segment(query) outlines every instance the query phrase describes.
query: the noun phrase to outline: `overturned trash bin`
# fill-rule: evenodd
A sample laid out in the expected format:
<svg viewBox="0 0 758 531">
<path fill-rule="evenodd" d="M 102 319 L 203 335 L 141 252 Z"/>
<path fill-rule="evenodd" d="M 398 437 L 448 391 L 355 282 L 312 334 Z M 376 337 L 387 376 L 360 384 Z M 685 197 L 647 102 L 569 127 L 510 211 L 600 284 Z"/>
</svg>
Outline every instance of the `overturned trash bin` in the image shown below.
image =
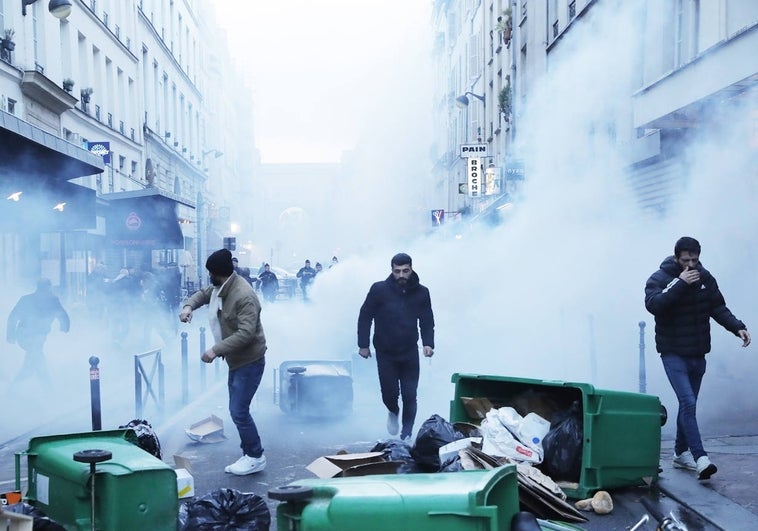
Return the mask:
<svg viewBox="0 0 758 531">
<path fill-rule="evenodd" d="M 560 485 L 570 498 L 585 498 L 593 491 L 625 486 L 648 485 L 657 479 L 660 455 L 661 427 L 665 420 L 665 411 L 657 396 L 628 392 L 595 389 L 592 384 L 486 375 L 456 373 L 451 376 L 455 387 L 455 395 L 450 407 L 450 422 L 479 422 L 486 413 L 485 408 L 514 407 L 522 416 L 532 411 L 551 422 L 550 430 L 543 441 L 545 446 L 554 435 L 566 436 L 557 443 L 560 456 L 576 457 L 576 463 L 562 463 L 571 472 L 571 477 L 557 477 L 544 467 L 550 463 L 549 449 L 545 447 L 545 461 L 539 467 Z M 567 425 L 575 428 L 572 432 L 560 433 Z M 575 449 L 568 448 L 568 443 L 574 439 L 577 445 Z"/>
<path fill-rule="evenodd" d="M 21 457 L 27 456 L 28 487 L 27 502 L 41 510 L 57 523 L 74 530 L 113 529 L 175 530 L 177 525 L 178 499 L 176 474 L 173 469 L 137 445 L 137 437 L 132 429 L 45 436 L 32 438 L 26 451 L 16 453 L 16 484 L 20 483 Z M 82 456 L 96 455 L 109 456 L 103 460 L 83 459 Z M 96 489 L 92 493 L 93 473 L 96 477 Z"/>
<path fill-rule="evenodd" d="M 352 412 L 353 396 L 351 361 L 308 360 L 282 362 L 274 375 L 275 400 L 283 412 L 302 418 L 318 418 L 323 419 L 344 417 Z"/>
<path fill-rule="evenodd" d="M 281 531 L 351 531 L 357 529 L 364 531 L 407 530 L 462 531 L 467 529 L 493 531 L 510 528 L 511 519 L 519 510 L 516 467 L 512 464 L 486 471 L 466 471 L 451 473 L 428 473 L 299 480 L 289 485 L 269 490 L 269 498 L 281 501 L 277 509 L 277 529 Z"/>
</svg>

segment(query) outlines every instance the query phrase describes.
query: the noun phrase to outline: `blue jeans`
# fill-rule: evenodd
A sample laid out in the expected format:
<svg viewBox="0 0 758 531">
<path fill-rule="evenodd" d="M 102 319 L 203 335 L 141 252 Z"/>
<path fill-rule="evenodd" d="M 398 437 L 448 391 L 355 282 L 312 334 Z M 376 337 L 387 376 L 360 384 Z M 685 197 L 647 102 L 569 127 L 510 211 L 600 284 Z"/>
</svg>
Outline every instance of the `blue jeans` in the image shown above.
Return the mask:
<svg viewBox="0 0 758 531">
<path fill-rule="evenodd" d="M 402 423 L 400 437 L 403 438 L 411 435 L 417 411 L 417 389 L 420 371 L 418 347 L 414 346 L 408 350 L 397 352 L 376 351 L 377 366 L 382 399 L 387 409 L 393 413 L 400 414 L 398 400 L 401 395 L 403 407 L 401 419 Z"/>
<path fill-rule="evenodd" d="M 250 406 L 254 395 L 261 381 L 265 366 L 265 357 L 234 370 L 230 370 L 228 375 L 229 411 L 232 419 L 238 431 L 241 441 L 240 447 L 245 455 L 257 458 L 262 456 L 263 449 L 258 431 L 250 412 Z"/>
<path fill-rule="evenodd" d="M 679 402 L 676 437 L 674 450 L 677 455 L 689 449 L 695 460 L 707 454 L 704 450 L 696 417 L 696 406 L 702 380 L 706 370 L 706 357 L 685 357 L 673 354 L 662 354 L 661 358 L 665 371 Z"/>
</svg>

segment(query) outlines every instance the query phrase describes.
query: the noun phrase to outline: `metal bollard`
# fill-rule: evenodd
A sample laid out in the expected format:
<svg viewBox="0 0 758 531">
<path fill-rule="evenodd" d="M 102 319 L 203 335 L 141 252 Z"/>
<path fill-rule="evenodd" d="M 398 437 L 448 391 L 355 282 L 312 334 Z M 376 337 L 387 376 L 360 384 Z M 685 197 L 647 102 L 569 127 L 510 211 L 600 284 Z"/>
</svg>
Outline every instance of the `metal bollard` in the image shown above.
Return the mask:
<svg viewBox="0 0 758 531">
<path fill-rule="evenodd" d="M 645 330 L 646 324 L 643 320 L 638 323 L 639 329 L 639 393 L 646 393 L 646 378 L 645 355 Z"/>
<path fill-rule="evenodd" d="M 98 431 L 102 429 L 101 418 L 100 384 L 99 367 L 98 369 L 99 358 L 95 356 L 89 357 L 90 371 L 91 411 L 91 415 L 92 431 Z"/>
<path fill-rule="evenodd" d="M 181 356 L 182 378 L 182 404 L 186 405 L 188 402 L 188 339 L 187 341 L 188 333 L 183 331 L 181 334 Z"/>
<path fill-rule="evenodd" d="M 200 367 L 200 382 L 201 390 L 204 391 L 206 386 L 206 363 L 201 362 Z M 206 352 L 205 327 L 200 327 L 200 354 L 201 356 Z"/>
</svg>

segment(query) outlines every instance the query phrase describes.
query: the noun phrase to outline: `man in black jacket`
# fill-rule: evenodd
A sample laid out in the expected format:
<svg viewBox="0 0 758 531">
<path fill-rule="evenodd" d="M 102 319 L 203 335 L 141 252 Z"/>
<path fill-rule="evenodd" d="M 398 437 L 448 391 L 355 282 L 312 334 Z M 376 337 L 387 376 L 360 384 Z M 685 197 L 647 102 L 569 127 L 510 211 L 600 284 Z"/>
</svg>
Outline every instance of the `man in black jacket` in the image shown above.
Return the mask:
<svg viewBox="0 0 758 531">
<path fill-rule="evenodd" d="M 717 471 L 717 467 L 712 463 L 704 450 L 696 418 L 697 399 L 706 367 L 705 355 L 711 350 L 710 335 L 710 318 L 743 340 L 743 347 L 747 347 L 751 340 L 745 324 L 735 317 L 726 305 L 715 278 L 703 267 L 699 260 L 701 249 L 699 242 L 692 237 L 682 237 L 675 244 L 674 255 L 665 259 L 658 270 L 648 279 L 645 289 L 645 303 L 647 310 L 655 316 L 655 331 L 656 347 L 661 356 L 665 371 L 679 402 L 673 463 L 675 467 L 697 471 L 698 479 L 705 480 Z"/>
<path fill-rule="evenodd" d="M 372 320 L 374 324 L 373 344 L 376 351 L 377 364 L 382 400 L 388 411 L 387 430 L 392 435 L 398 434 L 399 396 L 403 404 L 401 439 L 410 439 L 417 410 L 417 389 L 420 373 L 418 350 L 419 326 L 424 356 L 431 357 L 434 353 L 434 321 L 429 290 L 419 283 L 419 276 L 413 271 L 411 256 L 400 252 L 391 259 L 391 275 L 386 279 L 372 285 L 360 310 L 357 329 L 359 355 L 366 359 L 370 357 L 369 338 Z"/>
<path fill-rule="evenodd" d="M 70 326 L 70 320 L 58 297 L 53 294 L 51 280 L 42 277 L 37 283 L 37 288 L 35 292 L 22 296 L 10 312 L 7 324 L 7 342 L 16 343 L 26 352 L 24 364 L 16 380 L 18 382 L 36 374 L 44 384 L 50 384 L 50 378 L 46 366 L 44 351 L 44 345 L 54 320 L 58 320 L 61 331 L 68 333 Z"/>
</svg>

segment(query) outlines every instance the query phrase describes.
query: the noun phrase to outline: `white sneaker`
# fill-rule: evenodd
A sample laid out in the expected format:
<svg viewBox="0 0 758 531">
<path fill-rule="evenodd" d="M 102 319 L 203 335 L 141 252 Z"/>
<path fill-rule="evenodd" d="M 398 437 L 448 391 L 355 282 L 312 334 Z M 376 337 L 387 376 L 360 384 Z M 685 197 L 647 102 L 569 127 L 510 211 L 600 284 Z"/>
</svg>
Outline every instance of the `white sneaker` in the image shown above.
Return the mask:
<svg viewBox="0 0 758 531">
<path fill-rule="evenodd" d="M 710 460 L 708 456 L 702 456 L 697 459 L 696 466 L 697 471 L 699 480 L 705 480 L 709 479 L 713 474 L 717 472 L 717 467 Z"/>
<path fill-rule="evenodd" d="M 262 455 L 261 457 L 257 458 L 245 455 L 243 455 L 234 463 L 226 467 L 225 468 L 225 472 L 237 475 L 247 475 L 262 471 L 266 466 L 266 457 Z"/>
<path fill-rule="evenodd" d="M 687 450 L 678 455 L 674 453 L 673 462 L 673 467 L 683 469 L 694 471 L 698 470 L 697 469 L 697 465 L 690 451 Z"/>
<path fill-rule="evenodd" d="M 398 415 L 390 411 L 387 418 L 387 429 L 390 435 L 397 435 L 399 431 Z"/>
</svg>

